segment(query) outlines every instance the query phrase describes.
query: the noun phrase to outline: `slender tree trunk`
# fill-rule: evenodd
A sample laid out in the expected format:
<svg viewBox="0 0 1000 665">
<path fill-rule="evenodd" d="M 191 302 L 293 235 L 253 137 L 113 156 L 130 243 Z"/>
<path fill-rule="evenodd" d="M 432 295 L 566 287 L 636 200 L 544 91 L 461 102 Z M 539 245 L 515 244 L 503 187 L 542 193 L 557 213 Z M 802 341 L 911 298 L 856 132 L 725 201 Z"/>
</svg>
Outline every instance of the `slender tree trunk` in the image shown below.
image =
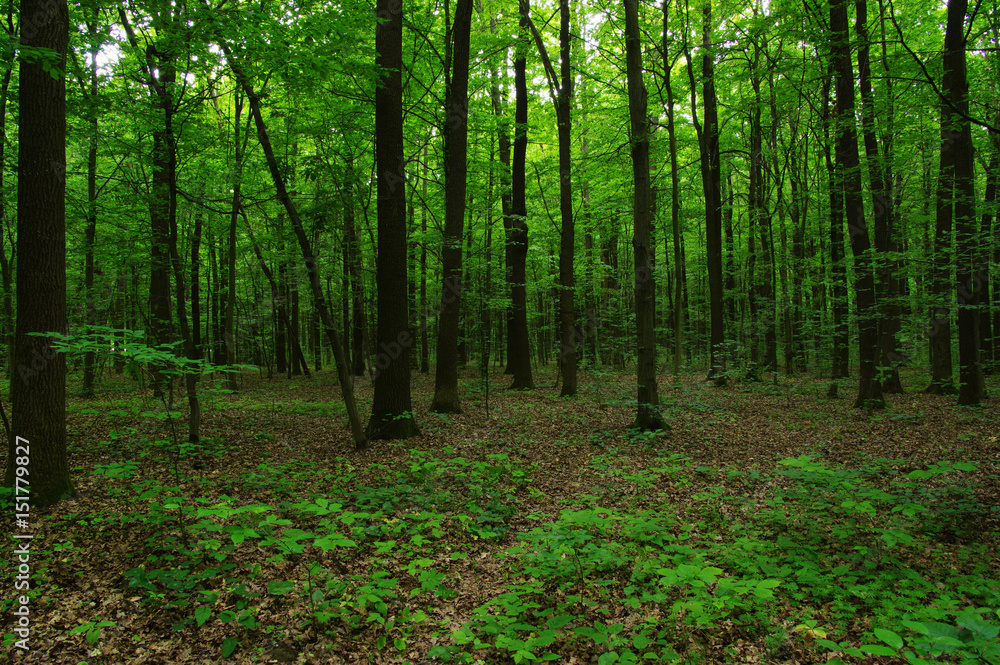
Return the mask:
<svg viewBox="0 0 1000 665">
<path fill-rule="evenodd" d="M 511 273 L 511 317 L 508 323 L 508 367 L 512 369 L 513 379 L 510 388 L 516 390 L 534 389 L 527 320 L 526 269 L 528 242 L 528 228 L 526 214 L 525 168 L 527 140 L 528 100 L 526 80 L 526 43 L 529 17 L 527 3 L 522 0 L 519 4 L 521 39 L 516 47 L 514 59 L 515 94 L 515 122 L 512 163 L 512 196 L 510 222 L 505 224 L 507 228 L 508 266 Z"/>
<path fill-rule="evenodd" d="M 574 300 L 575 288 L 574 266 L 575 248 L 575 227 L 573 217 L 572 182 L 571 177 L 572 158 L 571 147 L 571 112 L 573 97 L 573 74 L 571 68 L 570 13 L 569 0 L 560 0 L 560 82 L 556 106 L 559 148 L 561 233 L 560 240 L 559 277 L 560 362 L 563 376 L 561 397 L 575 396 L 578 389 L 577 373 L 576 324 Z"/>
<path fill-rule="evenodd" d="M 714 53 L 711 40 L 712 27 L 711 2 L 707 2 L 703 10 L 702 79 L 704 110 L 704 128 L 698 120 L 695 99 L 696 89 L 689 48 L 685 50 L 691 87 L 692 118 L 699 140 L 701 172 L 706 212 L 705 224 L 708 280 L 709 284 L 710 339 L 708 380 L 715 381 L 718 386 L 726 383 L 724 338 L 725 332 L 723 304 L 724 300 L 723 282 L 721 168 L 717 103 L 714 81 Z"/>
<path fill-rule="evenodd" d="M 655 307 L 655 283 L 652 267 L 654 248 L 652 233 L 653 218 L 649 166 L 649 133 L 647 109 L 647 92 L 642 79 L 642 48 L 637 9 L 638 0 L 624 0 L 626 62 L 634 191 L 633 201 L 634 233 L 633 239 L 635 276 L 638 361 L 637 365 L 638 405 L 634 427 L 643 431 L 665 429 L 665 424 L 659 406 L 656 372 Z"/>
<path fill-rule="evenodd" d="M 831 304 L 833 324 L 831 363 L 831 378 L 834 382 L 849 376 L 849 337 L 847 308 L 848 302 L 846 259 L 844 249 L 844 198 L 843 185 L 838 176 L 834 160 L 831 155 L 831 148 L 835 139 L 830 139 L 829 130 L 834 128 L 836 116 L 829 93 L 829 80 L 824 85 L 825 109 L 828 115 L 824 127 L 825 134 L 824 157 L 828 175 L 829 187 L 831 258 Z M 835 389 L 831 386 L 831 395 Z M 833 73 L 831 64 L 831 78 Z"/>
<path fill-rule="evenodd" d="M 872 197 L 875 248 L 878 255 L 884 258 L 892 249 L 891 235 L 894 213 L 891 186 L 891 124 L 887 136 L 887 140 L 882 142 L 883 152 L 879 154 L 879 142 L 877 138 L 875 103 L 871 81 L 869 43 L 867 27 L 867 0 L 856 0 L 856 29 L 858 40 L 858 76 L 862 108 L 861 112 L 864 144 Z M 895 311 L 896 283 L 893 263 L 881 262 L 873 266 L 876 277 L 876 292 L 880 313 L 879 338 L 879 378 L 885 392 L 902 393 L 895 356 L 896 352 L 895 329 L 898 321 L 892 318 Z M 892 111 L 891 105 L 884 121 L 891 123 Z M 891 104 L 891 93 L 886 101 Z"/>
<path fill-rule="evenodd" d="M 237 92 L 234 96 L 234 171 L 233 191 L 226 260 L 226 296 L 222 329 L 225 351 L 225 364 L 232 367 L 236 362 L 235 315 L 236 255 L 236 230 L 239 211 L 242 205 L 241 190 L 243 163 L 249 133 L 241 139 L 241 114 L 243 106 L 242 96 Z M 231 369 L 225 373 L 226 378 L 225 385 L 227 390 L 234 392 L 238 390 L 238 370 Z"/>
<path fill-rule="evenodd" d="M 683 358 L 682 300 L 683 266 L 681 256 L 680 208 L 680 188 L 676 133 L 675 129 L 674 98 L 671 80 L 671 73 L 674 62 L 670 57 L 667 40 L 668 30 L 668 12 L 669 0 L 663 0 L 663 40 L 662 51 L 664 60 L 665 84 L 667 95 L 667 122 L 671 175 L 671 223 L 674 261 L 672 326 L 673 330 L 673 373 L 675 382 L 679 383 L 681 366 Z"/>
<path fill-rule="evenodd" d="M 855 270 L 855 292 L 859 332 L 859 391 L 854 407 L 872 409 L 883 408 L 885 404 L 877 371 L 879 352 L 879 323 L 877 315 L 871 248 L 864 212 L 854 101 L 854 75 L 851 59 L 847 12 L 847 0 L 830 0 L 831 49 L 834 67 L 837 104 L 837 171 L 844 186 L 844 198 Z"/>
<path fill-rule="evenodd" d="M 85 226 L 85 267 L 84 286 L 86 302 L 86 321 L 89 331 L 96 323 L 96 304 L 93 297 L 94 277 L 94 245 L 96 237 L 97 217 L 97 164 L 98 132 L 97 61 L 98 47 L 97 10 L 96 5 L 93 11 L 94 15 L 87 23 L 90 37 L 92 41 L 90 52 L 90 89 L 87 95 L 89 103 L 88 111 L 90 128 L 87 168 L 88 205 Z M 94 351 L 87 351 L 84 358 L 82 396 L 86 398 L 94 397 L 94 390 L 96 355 Z"/>
<path fill-rule="evenodd" d="M 8 257 L 5 242 L 6 238 L 14 236 L 13 229 L 8 230 L 8 218 L 3 176 L 4 168 L 0 167 L 0 274 L 4 290 L 2 302 L 3 327 L 0 331 L 7 346 L 6 366 L 8 377 L 14 374 L 14 367 L 13 363 L 15 322 L 13 296 L 14 288 L 13 253 Z M 0 136 L 6 136 L 6 113 L 10 82 L 15 63 L 11 61 L 5 69 L 0 87 Z M 7 141 L 0 141 L 0 165 L 5 164 Z M 9 5 L 8 21 L 13 22 L 13 5 Z"/>
<path fill-rule="evenodd" d="M 430 411 L 441 413 L 462 413 L 458 389 L 458 340 L 462 289 L 462 241 L 466 204 L 466 179 L 467 165 L 469 48 L 473 0 L 457 0 L 455 23 L 452 30 L 454 42 L 453 71 L 446 97 L 445 122 L 443 129 L 445 156 L 445 220 L 442 256 L 443 277 L 439 333 L 436 351 L 435 389 Z"/>
<path fill-rule="evenodd" d="M 984 262 L 981 325 L 981 330 L 984 370 L 984 374 L 993 375 L 997 370 L 1000 362 L 1000 308 L 997 301 L 1000 296 L 998 289 L 998 271 L 990 266 L 1000 262 L 1000 243 L 993 241 L 993 255 Z M 1000 145 L 997 145 L 986 169 L 986 183 L 980 229 L 984 246 L 990 246 L 991 236 L 991 228 L 997 229 L 997 235 L 1000 235 L 1000 224 L 997 220 L 996 210 L 998 182 L 1000 178 Z M 1000 143 L 999 136 L 996 143 Z"/>
<path fill-rule="evenodd" d="M 324 298 L 314 257 L 300 217 L 286 187 L 260 110 L 259 99 L 235 58 L 229 45 L 220 39 L 219 44 L 235 77 L 247 95 L 257 131 L 257 136 L 265 157 L 276 190 L 276 194 L 289 216 L 302 252 L 314 300 L 314 306 L 321 316 L 334 353 L 337 366 L 339 383 L 350 423 L 356 450 L 363 450 L 367 445 L 367 440 L 358 414 L 351 381 L 340 335 L 334 327 L 331 314 Z"/>
<path fill-rule="evenodd" d="M 965 23 L 969 0 L 948 0 L 943 70 L 942 90 L 956 110 L 947 123 L 942 122 L 942 130 L 949 130 L 954 141 L 950 148 L 953 171 L 953 199 L 956 237 L 958 248 L 956 265 L 957 269 L 959 360 L 959 375 L 960 379 L 958 404 L 967 406 L 980 405 L 985 391 L 980 352 L 980 303 L 981 289 L 976 282 L 980 277 L 976 274 L 984 257 L 979 252 L 975 207 L 974 153 L 969 115 L 968 83 L 966 71 L 966 39 Z"/>
</svg>

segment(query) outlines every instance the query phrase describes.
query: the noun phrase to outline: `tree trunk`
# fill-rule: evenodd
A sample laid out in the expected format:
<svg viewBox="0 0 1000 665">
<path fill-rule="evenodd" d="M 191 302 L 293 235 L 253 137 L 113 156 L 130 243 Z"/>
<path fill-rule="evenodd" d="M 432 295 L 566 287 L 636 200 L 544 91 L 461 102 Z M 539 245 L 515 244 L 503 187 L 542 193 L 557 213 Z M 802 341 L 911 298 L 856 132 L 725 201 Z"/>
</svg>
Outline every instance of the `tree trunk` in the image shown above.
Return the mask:
<svg viewBox="0 0 1000 665">
<path fill-rule="evenodd" d="M 38 64 L 22 58 L 19 75 L 18 166 L 18 212 L 16 250 L 18 265 L 16 277 L 18 294 L 14 352 L 15 371 L 10 382 L 12 413 L 4 486 L 13 486 L 17 477 L 21 483 L 30 484 L 30 502 L 36 506 L 52 505 L 74 494 L 69 472 L 66 444 L 65 395 L 66 367 L 64 354 L 54 352 L 49 339 L 29 334 L 41 332 L 66 333 L 65 141 L 66 137 L 65 76 L 53 77 Z M 65 1 L 21 0 L 20 16 L 43 20 L 23 20 L 22 47 L 54 50 L 57 60 L 52 64 L 64 72 L 68 40 L 68 10 Z M 19 501 L 28 499 L 23 492 L 16 492 Z"/>
<path fill-rule="evenodd" d="M 638 0 L 624 0 L 627 85 L 628 92 L 634 191 L 633 200 L 634 232 L 633 236 L 638 359 L 637 366 L 637 416 L 632 426 L 642 431 L 665 429 L 665 423 L 660 412 L 656 372 L 655 307 L 655 282 L 652 262 L 654 253 L 649 165 L 649 133 L 647 109 L 647 92 L 642 79 L 642 56 L 637 6 Z"/>
<path fill-rule="evenodd" d="M 719 148 L 719 135 L 717 103 L 714 81 L 714 53 L 711 40 L 712 27 L 711 6 L 710 0 L 703 9 L 702 78 L 704 109 L 704 128 L 698 120 L 695 98 L 696 88 L 689 48 L 685 50 L 691 87 L 692 118 L 699 141 L 701 174 L 706 213 L 705 224 L 708 280 L 709 284 L 710 333 L 709 368 L 707 379 L 724 386 L 726 379 L 724 339 L 725 335 L 722 244 L 721 162 Z"/>
<path fill-rule="evenodd" d="M 89 106 L 88 110 L 90 129 L 87 168 L 88 205 L 85 226 L 85 272 L 84 281 L 86 316 L 86 323 L 90 333 L 90 327 L 96 325 L 96 305 L 93 297 L 94 275 L 94 245 L 96 237 L 97 217 L 97 168 L 98 128 L 97 87 L 98 83 L 97 62 L 96 58 L 99 50 L 97 28 L 97 6 L 93 8 L 94 16 L 87 23 L 91 40 L 90 57 L 90 89 L 88 95 Z M 82 396 L 91 399 L 94 395 L 95 365 L 96 355 L 94 351 L 87 351 L 84 358 Z M 81 80 L 81 88 L 85 86 Z"/>
<path fill-rule="evenodd" d="M 511 287 L 511 316 L 508 322 L 508 366 L 514 376 L 510 389 L 525 390 L 534 388 L 532 374 L 527 319 L 526 271 L 528 241 L 528 227 L 526 219 L 526 204 L 525 171 L 527 140 L 528 96 L 526 81 L 526 58 L 524 41 L 527 37 L 529 16 L 526 1 L 519 3 L 521 41 L 516 48 L 514 60 L 515 94 L 515 122 L 512 163 L 512 195 L 510 221 L 504 225 L 507 229 L 507 255 Z"/>
<path fill-rule="evenodd" d="M 673 330 L 673 364 L 672 368 L 675 382 L 680 382 L 680 371 L 683 357 L 682 300 L 683 267 L 681 258 L 680 205 L 680 191 L 677 145 L 674 117 L 674 98 L 671 80 L 671 73 L 674 63 L 670 58 L 667 40 L 668 30 L 668 10 L 669 0 L 663 0 L 663 14 L 662 51 L 664 60 L 665 84 L 667 95 L 667 124 L 671 174 L 671 223 L 674 261 L 672 326 Z"/>
<path fill-rule="evenodd" d="M 259 99 L 235 58 L 229 45 L 220 39 L 219 44 L 235 77 L 248 97 L 257 132 L 257 136 L 263 152 L 276 190 L 276 194 L 292 221 L 295 233 L 300 246 L 314 299 L 314 306 L 321 316 L 334 353 L 338 371 L 338 379 L 350 423 L 356 450 L 363 450 L 368 444 L 358 413 L 341 337 L 334 327 L 332 317 L 323 295 L 315 260 L 301 220 L 286 187 L 274 153 L 260 109 Z"/>
<path fill-rule="evenodd" d="M 879 343 L 879 322 L 877 317 L 871 247 L 864 212 L 854 101 L 854 75 L 851 59 L 847 12 L 847 0 L 830 0 L 831 49 L 835 78 L 837 105 L 837 134 L 836 163 L 838 176 L 844 187 L 844 197 L 851 248 L 855 267 L 855 293 L 859 332 L 859 390 L 854 406 L 858 408 L 879 409 L 885 406 L 881 385 L 877 374 Z"/>
<path fill-rule="evenodd" d="M 376 67 L 385 74 L 375 90 L 375 122 L 378 223 L 378 256 L 376 268 L 377 300 L 377 352 L 372 413 L 367 429 L 368 437 L 374 439 L 399 439 L 420 435 L 412 414 L 409 353 L 414 342 L 408 326 L 406 289 L 400 287 L 406 281 L 406 213 L 402 99 L 402 5 L 391 0 L 377 0 L 376 13 L 379 21 L 376 30 Z"/>
<path fill-rule="evenodd" d="M 571 177 L 572 158 L 571 147 L 571 110 L 573 98 L 573 74 L 571 68 L 570 14 L 569 0 L 560 0 L 560 82 L 556 106 L 556 115 L 558 124 L 561 228 L 560 240 L 559 275 L 560 292 L 559 297 L 560 345 L 559 357 L 563 378 L 561 397 L 575 396 L 578 390 L 577 371 L 576 327 L 574 299 L 575 287 L 574 267 L 575 245 L 575 227 L 573 217 L 572 182 Z"/>
<path fill-rule="evenodd" d="M 839 178 L 834 160 L 831 155 L 831 148 L 836 140 L 829 137 L 829 130 L 835 127 L 835 111 L 829 93 L 829 78 L 824 85 L 825 110 L 827 114 L 827 120 L 824 124 L 825 139 L 824 144 L 824 158 L 827 170 L 829 185 L 831 264 L 831 304 L 833 323 L 831 362 L 831 378 L 834 382 L 849 376 L 849 347 L 847 275 L 843 231 L 844 198 L 843 185 Z M 831 79 L 833 75 L 833 67 L 831 63 L 830 72 Z"/>
<path fill-rule="evenodd" d="M 942 130 L 950 131 L 953 142 L 949 150 L 953 167 L 953 198 L 956 239 L 958 245 L 957 266 L 959 361 L 959 405 L 971 406 L 981 404 L 985 391 L 980 352 L 980 305 L 981 287 L 975 282 L 982 277 L 976 274 L 984 258 L 979 250 L 975 205 L 974 153 L 969 115 L 968 84 L 966 72 L 966 41 L 965 22 L 969 0 L 949 0 L 948 4 L 944 54 L 942 89 L 954 108 L 954 114 L 942 122 Z"/>
<path fill-rule="evenodd" d="M 445 172 L 445 221 L 442 254 L 442 268 L 443 278 L 439 324 L 440 328 L 436 350 L 435 390 L 430 409 L 438 413 L 462 413 L 458 389 L 458 339 L 462 289 L 462 241 L 466 204 L 466 190 L 468 121 L 469 46 L 473 0 L 457 0 L 456 14 L 452 34 L 454 40 L 453 71 L 446 97 L 445 124 L 443 128 Z"/>
</svg>

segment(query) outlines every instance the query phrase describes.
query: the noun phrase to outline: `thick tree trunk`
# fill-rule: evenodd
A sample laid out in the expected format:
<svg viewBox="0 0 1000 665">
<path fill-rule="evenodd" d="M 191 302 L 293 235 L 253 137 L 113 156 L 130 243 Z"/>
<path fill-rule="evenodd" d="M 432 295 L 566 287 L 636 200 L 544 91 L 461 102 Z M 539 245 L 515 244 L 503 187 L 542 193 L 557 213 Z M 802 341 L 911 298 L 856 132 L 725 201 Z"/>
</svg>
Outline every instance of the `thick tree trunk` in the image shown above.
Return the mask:
<svg viewBox="0 0 1000 665">
<path fill-rule="evenodd" d="M 64 354 L 55 353 L 48 338 L 31 335 L 40 332 L 66 333 L 65 139 L 66 135 L 65 77 L 54 78 L 38 64 L 24 58 L 20 63 L 19 82 L 17 233 L 17 314 L 14 347 L 14 372 L 10 378 L 12 417 L 4 485 L 13 486 L 16 478 L 30 485 L 30 498 L 17 491 L 18 501 L 29 500 L 35 506 L 52 505 L 73 494 L 66 449 L 65 404 L 66 363 Z M 63 0 L 21 0 L 21 15 L 24 19 L 21 43 L 23 47 L 49 49 L 57 55 L 54 65 L 64 72 L 68 40 L 68 8 Z"/>
<path fill-rule="evenodd" d="M 408 326 L 406 289 L 400 287 L 406 280 L 406 213 L 402 99 L 402 5 L 391 0 L 377 0 L 376 13 L 379 21 L 376 30 L 376 66 L 385 74 L 375 90 L 375 111 L 378 232 L 378 258 L 376 267 L 377 301 L 377 354 L 375 365 L 373 407 L 367 430 L 370 439 L 399 439 L 420 435 L 412 414 L 409 354 L 414 341 Z"/>
</svg>

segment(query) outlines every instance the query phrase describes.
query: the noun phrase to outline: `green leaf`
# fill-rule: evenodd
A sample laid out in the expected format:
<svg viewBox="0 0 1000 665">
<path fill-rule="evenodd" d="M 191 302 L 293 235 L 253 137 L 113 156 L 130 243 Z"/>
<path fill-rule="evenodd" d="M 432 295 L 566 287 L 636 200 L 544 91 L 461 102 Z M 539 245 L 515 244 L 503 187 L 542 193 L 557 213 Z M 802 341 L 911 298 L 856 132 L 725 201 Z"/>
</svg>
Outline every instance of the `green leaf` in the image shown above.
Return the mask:
<svg viewBox="0 0 1000 665">
<path fill-rule="evenodd" d="M 206 606 L 200 606 L 194 611 L 194 616 L 198 626 L 202 626 L 211 616 L 212 612 L 211 608 Z"/>
<path fill-rule="evenodd" d="M 873 655 L 880 655 L 891 656 L 896 655 L 896 651 L 886 646 L 880 645 L 861 645 L 860 650 L 865 653 Z"/>
<path fill-rule="evenodd" d="M 989 640 L 996 638 L 1000 632 L 1000 628 L 987 622 L 979 615 L 971 612 L 967 612 L 957 617 L 956 621 L 958 625 L 974 633 L 979 635 L 982 639 Z"/>
<path fill-rule="evenodd" d="M 904 643 L 901 637 L 892 631 L 884 629 L 875 629 L 873 634 L 891 647 L 896 650 L 902 649 Z"/>
<path fill-rule="evenodd" d="M 550 618 L 546 622 L 546 626 L 551 629 L 557 629 L 562 627 L 573 620 L 574 616 L 565 614 Z"/>
<path fill-rule="evenodd" d="M 227 658 L 233 654 L 238 646 L 239 642 L 236 638 L 228 638 L 223 641 L 221 649 L 221 653 L 223 658 Z"/>
<path fill-rule="evenodd" d="M 282 595 L 294 590 L 295 586 L 294 582 L 287 581 L 268 582 L 268 592 L 274 595 Z"/>
<path fill-rule="evenodd" d="M 609 652 L 600 656 L 598 660 L 598 665 L 609 665 L 618 662 L 619 658 L 618 654 L 614 652 Z"/>
</svg>

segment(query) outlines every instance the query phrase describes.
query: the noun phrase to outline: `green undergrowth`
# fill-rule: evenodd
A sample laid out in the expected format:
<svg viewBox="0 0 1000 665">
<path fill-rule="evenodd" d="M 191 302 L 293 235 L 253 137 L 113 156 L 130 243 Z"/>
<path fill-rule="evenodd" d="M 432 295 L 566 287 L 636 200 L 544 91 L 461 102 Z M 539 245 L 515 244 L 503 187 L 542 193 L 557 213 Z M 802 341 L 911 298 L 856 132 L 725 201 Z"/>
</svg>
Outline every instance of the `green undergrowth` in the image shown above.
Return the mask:
<svg viewBox="0 0 1000 665">
<path fill-rule="evenodd" d="M 1000 663 L 1000 584 L 993 554 L 977 535 L 990 509 L 977 500 L 977 483 L 997 481 L 977 472 L 974 462 L 942 462 L 918 467 L 904 461 L 864 458 L 850 468 L 833 467 L 809 455 L 781 460 L 771 471 L 702 466 L 679 454 L 664 456 L 641 468 L 606 450 L 592 459 L 592 491 L 565 501 L 556 514 L 534 509 L 536 468 L 511 453 L 468 459 L 447 448 L 433 452 L 411 451 L 398 463 L 370 466 L 363 475 L 344 457 L 327 469 L 303 462 L 263 463 L 238 480 L 203 476 L 179 469 L 167 484 L 141 475 L 136 462 L 114 461 L 96 467 L 113 509 L 69 516 L 73 527 L 55 555 L 68 559 L 102 533 L 127 530 L 134 544 L 126 554 L 123 583 L 151 616 L 167 617 L 172 629 L 211 646 L 221 658 L 263 659 L 265 646 L 308 630 L 343 648 L 353 640 L 373 645 L 387 662 L 407 662 L 415 644 L 425 645 L 419 662 L 519 663 L 590 658 L 597 663 L 741 661 L 735 643 L 758 645 L 766 661 L 790 644 L 825 662 L 859 662 L 873 654 L 914 662 Z M 115 624 L 97 614 L 69 632 L 92 645 L 100 643 Z M 442 616 L 441 607 L 456 607 L 468 589 L 491 588 L 487 600 Z M 40 594 L 59 591 L 55 581 L 39 580 Z"/>
</svg>

